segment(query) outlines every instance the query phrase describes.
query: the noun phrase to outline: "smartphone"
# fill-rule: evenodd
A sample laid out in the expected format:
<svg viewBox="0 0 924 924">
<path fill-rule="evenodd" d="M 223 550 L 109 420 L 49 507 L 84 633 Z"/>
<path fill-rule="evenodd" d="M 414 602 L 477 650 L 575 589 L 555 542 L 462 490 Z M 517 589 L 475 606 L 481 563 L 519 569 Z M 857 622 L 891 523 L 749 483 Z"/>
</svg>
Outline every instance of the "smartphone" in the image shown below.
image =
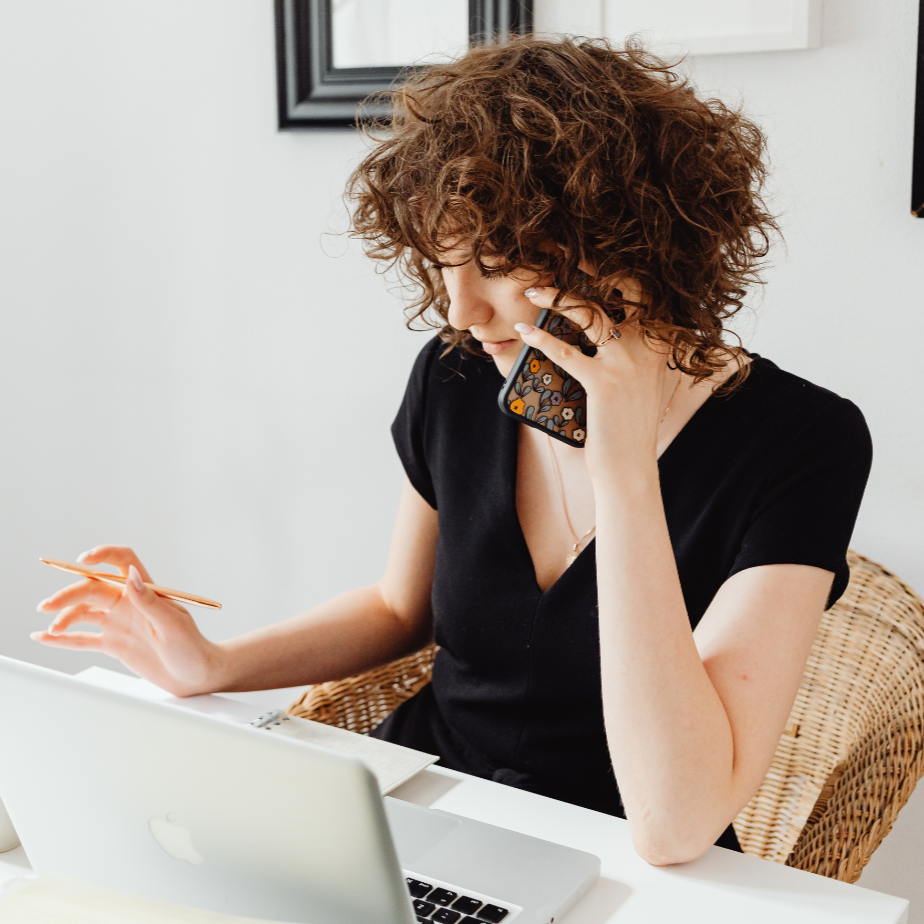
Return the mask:
<svg viewBox="0 0 924 924">
<path fill-rule="evenodd" d="M 586 435 L 586 394 L 581 384 L 540 351 L 525 344 L 499 394 L 498 403 L 502 412 L 530 426 L 543 430 L 550 436 L 572 446 L 583 448 Z M 549 309 L 543 309 L 535 324 L 560 340 L 578 347 L 586 355 L 596 355 L 596 348 L 582 331 L 567 318 Z"/>
</svg>

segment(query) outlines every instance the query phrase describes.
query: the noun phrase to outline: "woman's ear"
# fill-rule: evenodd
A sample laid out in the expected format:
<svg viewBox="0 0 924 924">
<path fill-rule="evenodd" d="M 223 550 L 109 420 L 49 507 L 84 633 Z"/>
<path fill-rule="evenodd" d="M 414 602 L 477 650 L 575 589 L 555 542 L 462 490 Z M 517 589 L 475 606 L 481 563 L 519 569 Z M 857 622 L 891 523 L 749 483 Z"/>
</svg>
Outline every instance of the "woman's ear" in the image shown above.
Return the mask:
<svg viewBox="0 0 924 924">
<path fill-rule="evenodd" d="M 578 268 L 592 279 L 596 276 L 596 267 L 586 258 L 579 261 Z M 567 253 L 567 248 L 562 244 L 556 242 L 555 246 L 563 252 Z M 549 252 L 553 252 L 548 248 Z"/>
<path fill-rule="evenodd" d="M 577 267 L 588 276 L 592 281 L 596 276 L 596 269 L 595 265 L 585 258 L 580 261 Z"/>
</svg>

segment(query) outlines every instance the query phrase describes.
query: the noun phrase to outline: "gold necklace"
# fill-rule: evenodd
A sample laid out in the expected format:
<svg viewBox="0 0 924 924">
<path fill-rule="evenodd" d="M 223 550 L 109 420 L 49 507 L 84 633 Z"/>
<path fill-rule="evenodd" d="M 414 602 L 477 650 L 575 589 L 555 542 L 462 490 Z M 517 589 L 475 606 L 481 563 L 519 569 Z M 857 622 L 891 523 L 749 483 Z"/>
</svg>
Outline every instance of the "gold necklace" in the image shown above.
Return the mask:
<svg viewBox="0 0 924 924">
<path fill-rule="evenodd" d="M 595 532 L 595 524 L 584 535 L 579 538 L 571 522 L 567 506 L 560 470 L 551 437 L 546 433 L 548 442 L 551 461 L 566 522 L 574 542 L 571 551 L 565 560 L 565 569 L 572 565 L 578 556 L 582 543 Z M 663 423 L 677 394 L 682 376 L 678 376 L 678 378 L 668 403 L 659 422 L 659 428 Z"/>
<path fill-rule="evenodd" d="M 569 567 L 578 557 L 580 546 L 595 530 L 595 524 L 579 539 L 570 520 L 561 476 L 551 437 L 546 433 L 552 465 L 567 525 L 574 541 L 571 553 L 565 558 L 565 568 Z"/>
<path fill-rule="evenodd" d="M 683 374 L 681 373 L 678 377 L 670 398 L 659 422 L 659 428 L 663 423 L 676 396 Z"/>
</svg>

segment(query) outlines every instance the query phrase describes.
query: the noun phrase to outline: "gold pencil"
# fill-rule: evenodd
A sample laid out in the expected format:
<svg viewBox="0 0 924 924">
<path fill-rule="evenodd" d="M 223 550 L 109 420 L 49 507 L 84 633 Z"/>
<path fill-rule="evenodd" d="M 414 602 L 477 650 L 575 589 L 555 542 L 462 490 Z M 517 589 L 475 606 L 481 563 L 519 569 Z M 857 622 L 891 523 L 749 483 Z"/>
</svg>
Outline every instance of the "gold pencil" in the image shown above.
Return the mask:
<svg viewBox="0 0 924 924">
<path fill-rule="evenodd" d="M 95 571 L 80 565 L 52 559 L 40 558 L 40 562 L 57 569 L 103 582 L 118 587 L 124 586 L 127 580 L 125 576 L 105 572 Z M 214 609 L 221 609 L 222 605 L 216 601 L 153 584 L 145 581 L 145 586 L 160 596 L 182 603 L 188 603 L 198 606 Z"/>
</svg>

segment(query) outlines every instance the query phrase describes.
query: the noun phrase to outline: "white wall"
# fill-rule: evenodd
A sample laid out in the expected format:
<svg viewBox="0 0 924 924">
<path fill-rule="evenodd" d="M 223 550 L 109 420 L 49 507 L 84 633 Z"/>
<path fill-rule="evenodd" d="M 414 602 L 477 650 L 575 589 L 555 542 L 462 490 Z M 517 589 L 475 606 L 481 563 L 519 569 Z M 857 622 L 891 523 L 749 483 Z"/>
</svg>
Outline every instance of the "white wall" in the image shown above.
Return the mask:
<svg viewBox="0 0 924 924">
<path fill-rule="evenodd" d="M 917 346 L 924 334 L 924 300 L 920 283 L 924 259 L 924 222 L 909 215 L 917 12 L 918 0 L 834 0 L 825 4 L 823 46 L 819 50 L 700 58 L 694 66 L 698 87 L 733 99 L 738 90 L 770 135 L 775 170 L 774 183 L 789 253 L 779 253 L 751 338 L 752 347 L 789 369 L 854 400 L 866 413 L 875 445 L 874 468 L 853 542 L 855 549 L 878 560 L 924 592 L 924 483 L 921 460 L 924 455 L 924 367 L 917 357 Z"/>
<path fill-rule="evenodd" d="M 104 541 L 134 543 L 160 582 L 223 600 L 226 609 L 201 618 L 206 631 L 218 637 L 283 617 L 377 575 L 384 562 L 401 477 L 387 431 L 421 338 L 403 332 L 400 306 L 356 246 L 326 231 L 343 231 L 347 219 L 339 198 L 349 166 L 362 151 L 355 132 L 277 133 L 272 10 L 268 2 L 216 0 L 149 4 L 99 0 L 53 3 L 5 2 L 0 9 L 0 83 L 3 101 L 0 245 L 3 327 L 0 341 L 3 406 L 0 560 L 7 592 L 0 651 L 71 670 L 97 659 L 43 650 L 25 635 L 41 624 L 34 605 L 62 579 L 35 560 L 41 555 L 72 560 L 84 548 Z"/>
<path fill-rule="evenodd" d="M 324 232 L 345 227 L 338 192 L 362 145 L 353 132 L 276 133 L 271 5 L 267 0 L 162 0 L 158 4 L 95 0 L 0 4 L 0 417 L 4 450 L 0 458 L 0 572 L 5 590 L 0 652 L 72 671 L 105 659 L 41 650 L 26 634 L 43 623 L 33 606 L 61 581 L 36 561 L 39 555 L 69 558 L 102 541 L 133 543 L 163 583 L 221 599 L 226 609 L 200 618 L 205 632 L 217 638 L 282 617 L 376 576 L 383 564 L 401 477 L 387 432 L 411 359 L 426 335 L 403 332 L 399 304 L 355 246 Z M 908 217 L 917 0 L 835 0 L 827 4 L 821 50 L 703 58 L 696 62 L 697 84 L 732 99 L 738 92 L 771 135 L 775 192 L 789 246 L 776 259 L 757 319 L 747 322 L 750 346 L 784 367 L 854 399 L 867 414 L 877 450 L 873 474 L 853 545 L 924 590 L 924 450 L 921 268 L 924 263 L 924 222 Z M 924 903 L 924 891 L 912 894 L 924 854 L 924 800 L 919 791 L 862 882 Z"/>
</svg>

